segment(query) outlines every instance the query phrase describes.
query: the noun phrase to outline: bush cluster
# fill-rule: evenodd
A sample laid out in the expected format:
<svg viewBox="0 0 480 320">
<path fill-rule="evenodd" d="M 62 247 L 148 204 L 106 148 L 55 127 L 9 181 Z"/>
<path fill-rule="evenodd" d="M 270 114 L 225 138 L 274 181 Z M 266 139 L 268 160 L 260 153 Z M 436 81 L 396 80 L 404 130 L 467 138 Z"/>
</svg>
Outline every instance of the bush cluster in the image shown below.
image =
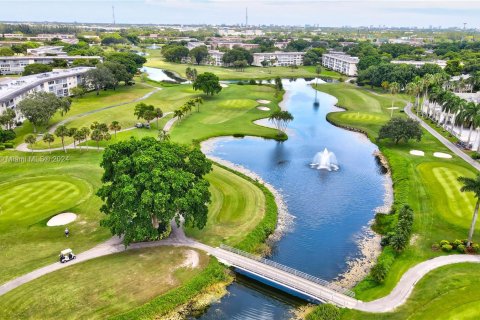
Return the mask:
<svg viewBox="0 0 480 320">
<path fill-rule="evenodd" d="M 407 245 L 411 235 L 414 217 L 413 210 L 405 203 L 399 211 L 398 216 L 398 222 L 393 232 L 389 232 L 386 236 L 382 238 L 382 246 L 390 245 L 398 252 L 402 251 Z"/>
<path fill-rule="evenodd" d="M 307 315 L 305 319 L 308 320 L 339 320 L 341 315 L 340 313 L 340 309 L 334 305 L 330 304 L 321 304 L 315 308 L 312 312 Z"/>
<path fill-rule="evenodd" d="M 438 243 L 434 243 L 431 248 L 434 250 L 440 249 L 445 252 L 452 252 L 450 251 L 455 250 L 459 253 L 464 253 L 471 252 L 480 253 L 480 245 L 476 243 L 472 243 L 470 247 L 467 247 L 468 240 L 464 239 L 464 240 L 455 239 L 457 240 L 452 241 L 446 240 L 442 240 Z"/>
<path fill-rule="evenodd" d="M 390 247 L 386 247 L 382 254 L 379 257 L 376 264 L 372 269 L 370 274 L 374 281 L 378 283 L 383 283 L 395 259 L 395 254 L 394 250 Z"/>
<path fill-rule="evenodd" d="M 476 160 L 480 159 L 480 153 L 476 152 L 475 152 L 471 154 L 471 158 L 475 160 Z"/>
</svg>

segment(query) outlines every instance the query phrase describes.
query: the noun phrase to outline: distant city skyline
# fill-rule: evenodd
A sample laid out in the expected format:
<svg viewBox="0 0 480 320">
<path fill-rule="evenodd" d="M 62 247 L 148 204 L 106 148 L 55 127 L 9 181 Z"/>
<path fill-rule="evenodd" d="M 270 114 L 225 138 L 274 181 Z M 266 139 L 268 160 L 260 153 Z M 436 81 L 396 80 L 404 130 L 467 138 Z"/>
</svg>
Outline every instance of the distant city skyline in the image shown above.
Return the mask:
<svg viewBox="0 0 480 320">
<path fill-rule="evenodd" d="M 350 1 L 324 0 L 303 0 L 299 1 L 285 0 L 249 0 L 245 1 L 231 0 L 121 0 L 114 1 L 72 0 L 53 1 L 27 0 L 8 1 L 0 0 L 0 21 L 7 21 L 113 23 L 112 6 L 115 6 L 115 19 L 118 24 L 225 24 L 232 25 L 245 23 L 245 8 L 248 7 L 248 19 L 250 25 L 270 24 L 283 25 L 313 25 L 338 27 L 345 26 L 365 26 L 430 27 L 462 27 L 465 22 L 468 28 L 480 28 L 480 1 L 435 1 L 431 0 L 417 1 L 391 1 L 387 0 L 373 1 L 354 0 Z"/>
</svg>

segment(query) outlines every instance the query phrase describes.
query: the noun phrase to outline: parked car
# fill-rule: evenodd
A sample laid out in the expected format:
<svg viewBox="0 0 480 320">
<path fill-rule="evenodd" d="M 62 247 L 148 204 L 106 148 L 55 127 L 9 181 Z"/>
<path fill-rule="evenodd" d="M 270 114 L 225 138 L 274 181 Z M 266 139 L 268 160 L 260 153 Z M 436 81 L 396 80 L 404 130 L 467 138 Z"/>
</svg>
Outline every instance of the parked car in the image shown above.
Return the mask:
<svg viewBox="0 0 480 320">
<path fill-rule="evenodd" d="M 136 123 L 135 126 L 137 128 L 143 128 L 143 123 Z"/>
</svg>

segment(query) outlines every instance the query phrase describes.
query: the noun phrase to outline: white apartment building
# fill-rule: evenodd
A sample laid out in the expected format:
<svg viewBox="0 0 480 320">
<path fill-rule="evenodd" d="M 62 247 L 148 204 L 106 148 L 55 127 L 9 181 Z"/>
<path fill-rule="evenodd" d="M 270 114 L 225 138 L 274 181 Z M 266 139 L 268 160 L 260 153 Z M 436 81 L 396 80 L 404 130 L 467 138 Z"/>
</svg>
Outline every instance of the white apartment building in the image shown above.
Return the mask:
<svg viewBox="0 0 480 320">
<path fill-rule="evenodd" d="M 209 50 L 208 52 L 210 57 L 210 61 L 207 63 L 216 66 L 223 66 L 223 62 L 222 57 L 223 59 L 224 52 L 223 52 L 216 50 Z"/>
<path fill-rule="evenodd" d="M 239 47 L 248 50 L 254 49 L 259 47 L 259 44 L 255 44 L 231 41 L 213 41 L 212 40 L 211 45 L 213 49 L 224 48 L 232 49 L 235 47 Z"/>
<path fill-rule="evenodd" d="M 287 66 L 296 65 L 298 66 L 303 64 L 303 59 L 306 52 L 284 52 L 278 51 L 271 53 L 254 53 L 253 56 L 254 59 L 252 65 L 257 66 L 262 66 L 262 61 L 268 61 L 273 66 Z"/>
<path fill-rule="evenodd" d="M 419 68 L 426 64 L 435 64 L 441 67 L 442 69 L 446 67 L 447 63 L 445 60 L 436 60 L 426 61 L 406 60 L 392 60 L 391 63 L 398 64 L 406 64 L 416 66 L 414 67 Z"/>
<path fill-rule="evenodd" d="M 194 49 L 194 48 L 202 46 L 206 46 L 208 50 L 209 49 L 212 47 L 209 45 L 207 45 L 203 42 L 188 42 L 187 44 L 187 48 L 190 50 Z"/>
<path fill-rule="evenodd" d="M 322 65 L 327 68 L 349 76 L 357 76 L 357 65 L 359 61 L 359 58 L 344 54 L 336 53 L 326 53 L 328 54 L 323 54 L 322 59 Z"/>
<path fill-rule="evenodd" d="M 63 51 L 63 46 L 40 46 L 42 47 L 27 49 L 27 55 L 43 56 L 48 55 L 65 56 L 68 54 L 67 53 Z"/>
<path fill-rule="evenodd" d="M 61 69 L 51 72 L 16 78 L 6 78 L 0 81 L 0 114 L 3 114 L 7 108 L 14 109 L 17 115 L 16 121 L 23 121 L 24 119 L 15 106 L 30 93 L 42 91 L 54 93 L 56 96 L 63 97 L 71 96 L 71 89 L 83 83 L 84 79 L 84 74 L 89 70 L 94 68 L 88 67 L 77 67 L 79 68 Z"/>
<path fill-rule="evenodd" d="M 21 74 L 24 70 L 27 65 L 35 63 L 48 64 L 52 63 L 56 59 L 61 59 L 66 60 L 70 65 L 74 61 L 80 59 L 95 59 L 102 62 L 102 57 L 98 56 L 0 56 L 0 75 L 17 74 Z"/>
</svg>

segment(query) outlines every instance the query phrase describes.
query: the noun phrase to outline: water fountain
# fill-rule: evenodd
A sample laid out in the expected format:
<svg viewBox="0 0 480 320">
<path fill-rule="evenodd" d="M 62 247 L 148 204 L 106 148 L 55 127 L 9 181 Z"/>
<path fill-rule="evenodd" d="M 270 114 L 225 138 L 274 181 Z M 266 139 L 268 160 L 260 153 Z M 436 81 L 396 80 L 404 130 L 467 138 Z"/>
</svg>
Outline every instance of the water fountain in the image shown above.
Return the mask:
<svg viewBox="0 0 480 320">
<path fill-rule="evenodd" d="M 323 152 L 318 152 L 315 156 L 311 164 L 312 169 L 313 168 L 319 169 L 324 169 L 330 171 L 334 170 L 335 171 L 339 169 L 339 168 L 336 157 L 334 153 L 329 151 L 326 147 Z"/>
</svg>

